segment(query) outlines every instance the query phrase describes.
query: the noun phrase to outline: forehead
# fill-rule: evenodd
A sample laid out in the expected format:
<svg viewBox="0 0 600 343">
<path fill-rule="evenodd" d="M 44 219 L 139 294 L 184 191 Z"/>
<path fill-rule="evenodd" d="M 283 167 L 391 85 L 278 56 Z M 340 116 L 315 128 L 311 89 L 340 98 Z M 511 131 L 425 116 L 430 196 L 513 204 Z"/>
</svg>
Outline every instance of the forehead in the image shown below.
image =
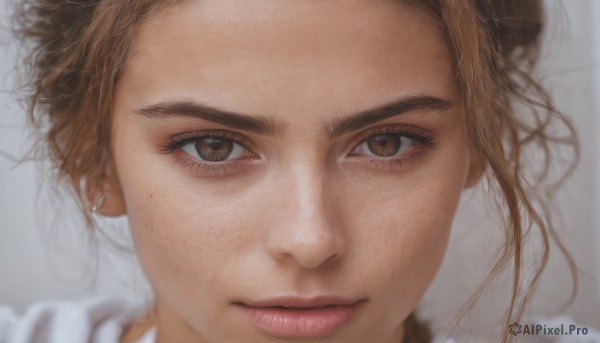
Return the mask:
<svg viewBox="0 0 600 343">
<path fill-rule="evenodd" d="M 452 99 L 455 89 L 450 55 L 443 38 L 442 31 L 432 18 L 415 8 L 397 1 L 385 0 L 285 0 L 213 1 L 185 1 L 166 8 L 162 7 L 142 23 L 133 42 L 131 54 L 123 73 L 123 86 L 143 102 L 176 94 L 238 107 L 259 106 L 265 102 L 280 103 L 286 98 L 286 107 L 307 105 L 306 100 L 326 106 L 328 102 L 345 99 L 349 106 L 358 106 L 361 98 L 397 98 L 401 93 L 412 94 L 424 91 Z M 293 99 L 299 99 L 303 104 L 295 104 Z"/>
</svg>

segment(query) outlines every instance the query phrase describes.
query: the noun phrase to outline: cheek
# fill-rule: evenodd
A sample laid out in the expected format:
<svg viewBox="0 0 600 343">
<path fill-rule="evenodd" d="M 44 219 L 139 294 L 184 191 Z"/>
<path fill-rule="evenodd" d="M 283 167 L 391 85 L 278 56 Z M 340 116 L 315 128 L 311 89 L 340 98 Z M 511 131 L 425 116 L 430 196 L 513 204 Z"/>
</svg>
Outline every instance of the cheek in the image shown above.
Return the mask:
<svg viewBox="0 0 600 343">
<path fill-rule="evenodd" d="M 410 183 L 398 182 L 396 187 L 388 186 L 387 191 L 378 197 L 385 206 L 377 206 L 367 215 L 353 221 L 358 222 L 356 242 L 360 242 L 357 248 L 358 253 L 356 259 L 357 272 L 353 274 L 361 281 L 363 289 L 368 289 L 379 296 L 373 300 L 377 309 L 372 318 L 381 325 L 391 330 L 397 326 L 399 318 L 406 318 L 417 306 L 419 301 L 431 283 L 441 264 L 446 248 L 455 210 L 460 196 L 460 188 L 454 186 L 441 191 L 446 184 L 425 183 L 431 188 L 419 187 L 420 182 L 416 182 L 410 187 Z"/>
<path fill-rule="evenodd" d="M 133 209 L 129 211 L 129 218 L 137 251 L 141 261 L 155 287 L 161 289 L 178 289 L 179 293 L 191 295 L 200 289 L 209 290 L 219 290 L 215 287 L 218 280 L 217 275 L 225 270 L 230 270 L 236 255 L 246 250 L 244 243 L 248 241 L 245 235 L 247 224 L 239 219 L 248 217 L 234 209 L 245 208 L 233 199 L 226 203 L 219 202 L 205 194 L 198 194 L 188 187 L 177 191 L 178 187 L 167 189 L 161 184 L 153 188 L 153 193 L 141 192 L 136 195 L 130 194 L 128 205 Z M 138 178 L 136 183 L 141 184 L 145 182 Z"/>
<path fill-rule="evenodd" d="M 356 234 L 357 249 L 362 252 L 360 265 L 363 273 L 370 275 L 366 280 L 371 280 L 398 303 L 399 295 L 405 300 L 412 299 L 415 304 L 427 288 L 438 270 L 445 252 L 453 220 L 459 202 L 468 168 L 468 155 L 458 134 L 445 147 L 438 150 L 420 167 L 404 174 L 393 175 L 385 179 L 356 182 L 351 194 L 346 194 L 345 199 L 354 199 L 348 209 L 349 223 L 357 223 L 353 230 Z"/>
<path fill-rule="evenodd" d="M 358 231 L 356 240 L 363 246 L 359 249 L 365 253 L 364 263 L 365 272 L 381 275 L 386 281 L 383 286 L 397 290 L 402 289 L 407 291 L 411 289 L 424 287 L 437 271 L 444 254 L 459 194 L 443 193 L 436 192 L 428 193 L 421 192 L 420 196 L 408 199 L 387 202 L 386 209 L 372 210 L 368 218 L 357 219 L 356 223 L 362 223 L 363 230 Z M 404 193 L 396 193 L 396 197 L 400 196 Z"/>
<path fill-rule="evenodd" d="M 403 288 L 407 291 L 420 293 L 436 273 L 444 254 L 452 222 L 456 198 L 440 195 L 435 197 L 424 197 L 397 211 L 382 227 L 385 246 L 380 249 L 387 251 L 387 256 L 383 259 L 389 261 L 390 282 L 399 288 Z"/>
<path fill-rule="evenodd" d="M 116 133 L 115 145 L 119 148 L 114 152 L 116 164 L 127 208 L 127 212 L 136 250 L 142 266 L 156 291 L 162 295 L 179 294 L 187 296 L 198 294 L 198 290 L 208 290 L 219 291 L 217 274 L 232 269 L 227 266 L 233 264 L 235 254 L 247 251 L 246 240 L 251 224 L 251 214 L 242 212 L 250 206 L 244 205 L 245 200 L 232 195 L 233 189 L 224 192 L 224 188 L 217 185 L 199 188 L 197 179 L 180 177 L 172 163 L 164 163 L 165 156 L 146 150 L 136 148 L 143 141 L 136 130 L 130 130 L 127 135 Z"/>
</svg>

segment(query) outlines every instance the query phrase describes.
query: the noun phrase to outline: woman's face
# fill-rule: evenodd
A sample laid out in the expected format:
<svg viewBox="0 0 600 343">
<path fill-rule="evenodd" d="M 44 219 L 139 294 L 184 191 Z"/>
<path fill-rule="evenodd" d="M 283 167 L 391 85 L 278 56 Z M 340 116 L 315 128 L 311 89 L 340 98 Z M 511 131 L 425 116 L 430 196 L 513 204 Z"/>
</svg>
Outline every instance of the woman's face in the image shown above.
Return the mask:
<svg viewBox="0 0 600 343">
<path fill-rule="evenodd" d="M 338 342 L 400 342 L 403 330 L 402 322 L 415 307 L 439 268 L 462 189 L 468 185 L 469 153 L 461 128 L 461 107 L 456 88 L 451 57 L 436 23 L 422 12 L 394 0 L 278 1 L 214 1 L 187 1 L 153 13 L 142 23 L 115 93 L 112 155 L 137 251 L 156 296 L 159 341 L 212 342 Z"/>
</svg>

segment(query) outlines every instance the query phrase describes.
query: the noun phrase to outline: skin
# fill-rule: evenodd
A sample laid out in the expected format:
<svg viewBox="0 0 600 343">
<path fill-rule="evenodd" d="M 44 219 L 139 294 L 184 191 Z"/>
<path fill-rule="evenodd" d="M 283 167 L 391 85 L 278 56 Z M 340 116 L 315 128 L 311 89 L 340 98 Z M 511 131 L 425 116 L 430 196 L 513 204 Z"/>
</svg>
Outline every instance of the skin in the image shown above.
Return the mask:
<svg viewBox="0 0 600 343">
<path fill-rule="evenodd" d="M 145 325 L 157 325 L 157 342 L 283 342 L 253 327 L 245 315 L 230 303 L 238 299 L 257 300 L 283 295 L 311 296 L 328 293 L 366 301 L 350 324 L 320 342 L 401 342 L 404 319 L 413 311 L 435 275 L 443 259 L 453 218 L 463 189 L 474 185 L 480 177 L 470 171 L 471 161 L 462 128 L 460 99 L 454 82 L 452 58 L 441 36 L 441 30 L 426 14 L 396 1 L 371 0 L 291 1 L 265 0 L 257 1 L 188 1 L 156 12 L 143 22 L 134 40 L 132 50 L 116 88 L 109 171 L 105 189 L 108 199 L 99 212 L 108 215 L 127 214 L 140 262 L 155 292 L 156 311 Z M 217 129 L 243 136 L 251 151 L 234 166 L 204 171 L 181 161 L 193 159 L 193 144 L 167 153 L 163 151 L 173 137 Z M 138 113 L 140 108 L 161 102 L 182 100 L 197 102 L 253 117 L 267 117 L 282 124 L 278 135 L 268 136 L 190 117 L 154 117 Z M 442 110 L 429 109 L 404 113 L 357 129 L 330 141 L 323 133 L 324 124 L 404 97 L 417 95 L 435 97 L 454 104 Z M 403 164 L 390 167 L 389 157 L 369 156 L 365 147 L 355 154 L 361 135 L 375 128 L 416 128 L 435 138 L 435 148 L 402 142 L 404 150 L 391 158 L 403 158 Z M 124 336 L 123 342 L 138 336 L 143 331 L 138 324 Z"/>
</svg>

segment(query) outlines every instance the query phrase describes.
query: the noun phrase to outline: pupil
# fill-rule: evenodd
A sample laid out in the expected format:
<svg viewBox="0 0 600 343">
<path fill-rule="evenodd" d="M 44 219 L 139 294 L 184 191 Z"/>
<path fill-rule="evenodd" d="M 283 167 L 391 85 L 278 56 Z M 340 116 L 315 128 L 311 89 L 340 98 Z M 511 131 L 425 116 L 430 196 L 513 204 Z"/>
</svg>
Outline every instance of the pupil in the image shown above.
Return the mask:
<svg viewBox="0 0 600 343">
<path fill-rule="evenodd" d="M 201 158 L 207 161 L 213 162 L 217 162 L 225 160 L 231 153 L 233 149 L 233 143 L 229 140 L 223 139 L 216 137 L 206 137 L 196 142 L 195 147 L 198 153 Z"/>
<path fill-rule="evenodd" d="M 396 135 L 389 134 L 385 135 L 378 135 L 368 140 L 367 144 L 371 152 L 377 156 L 386 157 L 394 155 L 399 151 L 401 144 L 400 138 Z"/>
</svg>

